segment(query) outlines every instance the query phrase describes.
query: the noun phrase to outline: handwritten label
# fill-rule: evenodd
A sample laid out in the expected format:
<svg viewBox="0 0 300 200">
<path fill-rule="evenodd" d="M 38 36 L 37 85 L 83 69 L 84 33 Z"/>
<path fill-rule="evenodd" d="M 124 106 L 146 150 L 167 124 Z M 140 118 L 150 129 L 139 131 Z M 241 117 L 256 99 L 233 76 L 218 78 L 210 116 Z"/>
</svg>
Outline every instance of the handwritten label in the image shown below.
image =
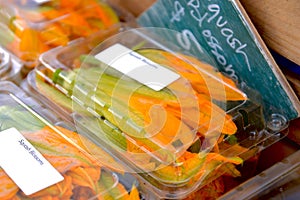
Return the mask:
<svg viewBox="0 0 300 200">
<path fill-rule="evenodd" d="M 236 80 L 242 85 L 246 85 L 260 93 L 262 97 L 265 116 L 270 116 L 274 113 L 280 113 L 288 119 L 296 118 L 299 114 L 300 110 L 298 100 L 280 71 L 279 67 L 273 62 L 268 50 L 261 41 L 244 11 L 238 0 L 228 0 L 224 1 L 216 0 L 158 0 L 154 4 L 137 19 L 139 25 L 143 27 L 159 27 L 166 28 L 177 31 L 177 35 L 164 37 L 160 35 L 163 39 L 176 45 L 182 49 L 182 52 L 188 52 L 203 61 L 211 64 L 227 75 Z M 203 54 L 209 53 L 211 59 L 207 59 Z"/>
<path fill-rule="evenodd" d="M 39 153 L 35 152 L 37 151 L 33 149 L 27 145 L 25 140 L 23 139 L 22 138 L 19 142 L 21 146 L 23 146 L 25 150 L 27 150 L 30 155 L 41 165 L 45 164 L 44 163 L 39 157 L 37 154 Z"/>
<path fill-rule="evenodd" d="M 247 43 L 241 42 L 241 40 L 235 37 L 235 33 L 228 25 L 228 20 L 224 19 L 226 18 L 220 14 L 221 9 L 218 4 L 211 4 L 207 5 L 207 11 L 201 13 L 200 4 L 200 0 L 191 0 L 187 2 L 185 7 L 181 5 L 181 1 L 175 1 L 173 6 L 175 11 L 172 11 L 172 18 L 170 19 L 170 23 L 181 22 L 181 20 L 185 15 L 189 15 L 191 20 L 192 18 L 202 31 L 202 35 L 209 47 L 212 54 L 220 65 L 224 67 L 224 71 L 231 77 L 234 79 L 239 79 L 235 71 L 224 55 L 224 50 L 221 45 L 218 39 L 214 36 L 212 31 L 206 28 L 202 29 L 204 22 L 211 23 L 218 28 L 220 32 L 223 37 L 222 39 L 235 51 L 235 53 L 243 57 L 244 61 L 247 66 L 249 73 L 252 70 L 247 53 L 243 50 L 247 47 Z M 202 48 L 195 36 L 189 29 L 185 29 L 181 31 L 181 34 L 177 38 L 178 42 L 183 48 L 187 50 L 191 50 L 191 44 L 194 44 L 199 52 L 203 52 Z"/>
<path fill-rule="evenodd" d="M 120 44 L 115 44 L 94 56 L 99 60 L 128 76 L 137 81 L 151 88 L 156 91 L 158 91 L 162 89 L 179 78 L 180 76 L 172 71 L 162 66 L 161 66 L 145 57 L 124 46 Z"/>
<path fill-rule="evenodd" d="M 63 180 L 63 176 L 39 153 L 37 149 L 32 146 L 30 142 L 26 140 L 22 134 L 15 128 L 11 128 L 0 132 L 0 165 L 7 174 L 18 186 L 26 195 L 30 195 Z"/>
</svg>

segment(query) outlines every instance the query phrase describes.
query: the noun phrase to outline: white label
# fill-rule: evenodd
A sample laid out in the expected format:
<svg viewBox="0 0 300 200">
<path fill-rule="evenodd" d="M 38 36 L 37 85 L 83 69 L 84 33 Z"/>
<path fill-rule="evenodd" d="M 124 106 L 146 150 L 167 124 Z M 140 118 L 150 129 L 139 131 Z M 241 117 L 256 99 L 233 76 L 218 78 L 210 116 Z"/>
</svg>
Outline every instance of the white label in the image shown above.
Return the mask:
<svg viewBox="0 0 300 200">
<path fill-rule="evenodd" d="M 50 2 L 52 0 L 34 0 L 34 2 L 38 3 L 36 4 L 41 4 Z"/>
<path fill-rule="evenodd" d="M 135 80 L 147 86 L 156 91 L 158 91 L 162 89 L 179 78 L 180 76 L 176 73 L 154 62 L 143 56 L 124 46 L 120 44 L 115 44 L 96 55 L 95 58 L 99 60 Z"/>
<path fill-rule="evenodd" d="M 32 194 L 63 180 L 63 176 L 36 150 L 24 137 L 16 128 L 11 128 L 0 132 L 0 165 L 3 169 L 8 175 L 18 186 L 26 195 Z"/>
</svg>

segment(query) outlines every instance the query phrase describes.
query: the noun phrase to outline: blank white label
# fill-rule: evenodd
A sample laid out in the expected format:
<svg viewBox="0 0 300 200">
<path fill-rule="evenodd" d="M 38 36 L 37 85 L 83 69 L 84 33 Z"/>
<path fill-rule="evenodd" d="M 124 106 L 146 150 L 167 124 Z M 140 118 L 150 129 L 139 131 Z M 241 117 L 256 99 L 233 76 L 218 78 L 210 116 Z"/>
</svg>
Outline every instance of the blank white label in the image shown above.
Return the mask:
<svg viewBox="0 0 300 200">
<path fill-rule="evenodd" d="M 64 179 L 62 175 L 33 147 L 16 128 L 11 128 L 0 132 L 0 165 L 2 168 L 8 175 L 25 194 L 28 195 L 32 194 L 52 185 L 61 181 Z"/>
<path fill-rule="evenodd" d="M 34 2 L 38 3 L 36 4 L 41 4 L 50 2 L 52 0 L 34 0 Z"/>
<path fill-rule="evenodd" d="M 116 44 L 112 46 L 95 55 L 95 58 L 115 69 L 119 71 L 133 79 L 147 86 L 156 91 L 158 91 L 162 89 L 179 78 L 180 76 L 176 73 L 156 63 L 126 47 L 120 44 Z"/>
</svg>

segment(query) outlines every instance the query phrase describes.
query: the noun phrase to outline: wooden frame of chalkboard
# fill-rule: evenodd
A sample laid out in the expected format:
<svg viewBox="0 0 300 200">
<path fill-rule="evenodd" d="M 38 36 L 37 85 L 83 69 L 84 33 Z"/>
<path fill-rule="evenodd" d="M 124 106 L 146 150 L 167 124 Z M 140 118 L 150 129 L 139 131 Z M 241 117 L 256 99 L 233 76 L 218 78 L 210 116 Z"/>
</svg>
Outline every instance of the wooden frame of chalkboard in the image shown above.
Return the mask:
<svg viewBox="0 0 300 200">
<path fill-rule="evenodd" d="M 299 101 L 297 97 L 279 68 L 242 6 L 238 0 L 158 0 L 137 19 L 139 25 L 143 27 L 161 27 L 171 29 L 179 32 L 178 37 L 173 39 L 173 43 L 181 47 L 193 55 L 197 56 L 203 47 L 216 61 L 218 69 L 234 79 L 242 85 L 244 84 L 257 91 L 262 97 L 265 116 L 269 121 L 269 116 L 275 114 L 279 114 L 290 120 L 299 117 L 300 109 Z"/>
</svg>

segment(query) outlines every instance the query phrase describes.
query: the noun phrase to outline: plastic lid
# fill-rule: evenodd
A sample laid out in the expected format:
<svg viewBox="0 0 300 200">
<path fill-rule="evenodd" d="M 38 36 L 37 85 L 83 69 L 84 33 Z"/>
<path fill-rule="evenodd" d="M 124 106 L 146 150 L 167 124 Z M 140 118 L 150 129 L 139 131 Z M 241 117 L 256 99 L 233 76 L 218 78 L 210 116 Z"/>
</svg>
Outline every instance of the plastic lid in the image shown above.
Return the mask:
<svg viewBox="0 0 300 200">
<path fill-rule="evenodd" d="M 112 198 L 116 199 L 130 197 L 124 186 L 119 181 L 118 176 L 99 163 L 99 158 L 92 156 L 87 151 L 85 144 L 88 140 L 76 133 L 69 130 L 66 123 L 61 122 L 59 117 L 28 96 L 16 86 L 10 82 L 0 82 L 0 111 L 1 150 L 7 152 L 0 155 L 1 167 L 0 199 L 21 198 L 39 199 L 51 196 L 66 199 Z M 99 147 L 94 146 L 100 152 L 104 153 Z M 135 188 L 134 194 L 138 197 L 138 193 Z M 11 161 L 16 162 L 11 168 Z M 16 163 L 21 164 L 16 168 Z M 110 163 L 115 161 L 111 158 Z M 38 173 L 42 178 L 36 176 Z M 61 178 L 54 180 L 57 176 Z M 53 180 L 56 182 L 49 182 L 49 180 Z M 4 135 L 8 135 L 7 139 Z"/>
<path fill-rule="evenodd" d="M 267 130 L 262 112 L 262 105 L 257 102 L 259 95 L 243 84 L 242 87 L 214 68 L 214 60 L 203 50 L 199 52 L 198 58 L 190 56 L 185 50 L 176 46 L 177 39 L 185 41 L 182 34 L 177 32 L 159 28 L 144 28 L 140 29 L 130 29 L 120 33 L 118 29 L 88 38 L 74 41 L 67 46 L 53 49 L 43 54 L 40 59 L 41 65 L 36 68 L 36 79 L 37 90 L 56 104 L 65 108 L 68 112 L 72 113 L 77 126 L 97 144 L 104 147 L 129 166 L 128 170 L 133 173 L 137 172 L 139 177 L 157 198 L 178 199 L 184 197 L 223 174 L 234 176 L 241 175 L 234 167 L 256 153 L 258 149 L 262 149 L 282 138 L 282 134 L 277 134 L 279 129 Z M 278 116 L 274 116 L 274 124 L 278 123 Z"/>
<path fill-rule="evenodd" d="M 68 1 L 40 0 L 30 0 L 24 1 L 14 0 L 10 2 L 16 9 L 17 7 L 17 11 L 20 17 L 24 19 L 32 25 L 35 23 L 48 22 L 54 20 L 59 20 L 59 18 L 63 18 L 71 13 L 75 13 L 80 10 L 88 8 L 97 7 L 97 9 L 103 9 L 106 5 L 101 1 L 90 0 L 67 2 Z M 93 14 L 92 12 L 88 17 L 92 17 Z M 106 12 L 111 12 L 110 10 Z M 80 17 L 76 19 L 81 19 Z M 96 17 L 95 14 L 93 17 Z M 106 8 L 109 9 L 111 8 Z"/>
<path fill-rule="evenodd" d="M 10 66 L 10 55 L 0 47 L 0 74 L 3 74 L 7 72 Z"/>
<path fill-rule="evenodd" d="M 168 164 L 175 162 L 199 137 L 223 133 L 230 134 L 235 133 L 235 126 L 231 124 L 231 117 L 226 115 L 227 111 L 234 108 L 227 106 L 226 100 L 238 101 L 237 107 L 246 100 L 246 95 L 234 87 L 234 82 L 217 72 L 213 67 L 190 56 L 181 53 L 180 49 L 159 38 L 153 34 L 169 34 L 170 38 L 175 37 L 177 33 L 166 29 L 135 29 L 120 33 L 99 44 L 87 57 L 81 56 L 82 62 L 80 69 L 74 71 L 77 75 L 73 88 L 65 88 L 73 91 L 74 100 L 82 102 L 124 132 L 128 143 L 130 143 L 133 153 L 137 148 L 154 157 L 159 163 Z M 207 144 L 202 150 L 210 150 L 213 144 Z M 203 60 L 209 61 L 210 57 L 203 53 Z M 68 74 L 67 78 L 74 78 L 74 74 Z M 62 86 L 69 87 L 62 82 Z"/>
<path fill-rule="evenodd" d="M 40 54 L 54 47 L 62 45 L 67 45 L 67 43 L 77 38 L 86 37 L 94 33 L 108 28 L 120 22 L 120 18 L 128 19 L 131 17 L 123 17 L 124 15 L 131 16 L 121 9 L 114 10 L 111 6 L 103 1 L 92 0 L 74 1 L 66 3 L 65 1 L 42 1 L 38 0 L 20 1 L 16 0 L 9 3 L 2 2 L 0 5 L 1 10 L 0 15 L 1 15 L 0 22 L 6 25 L 6 28 L 13 34 L 14 38 L 11 42 L 5 42 L 4 46 L 24 61 L 27 67 L 35 64 Z"/>
<path fill-rule="evenodd" d="M 82 128 L 86 134 L 90 135 L 95 143 L 104 147 L 129 165 L 130 172 L 139 172 L 138 176 L 156 193 L 157 197 L 174 199 L 183 198 L 201 186 L 206 184 L 225 173 L 236 177 L 240 173 L 234 168 L 234 164 L 238 164 L 256 153 L 258 148 L 262 149 L 279 140 L 281 136 L 274 131 L 268 132 L 265 128 L 261 105 L 255 104 L 239 89 L 235 82 L 212 68 L 213 62 L 205 53 L 199 54 L 200 60 L 192 57 L 182 50 L 153 35 L 158 32 L 166 35 L 170 38 L 178 33 L 171 31 L 171 35 L 164 29 L 133 29 L 116 35 L 97 46 L 109 34 L 87 39 L 77 40 L 65 47 L 60 47 L 44 53 L 41 57 L 41 64 L 36 70 L 36 80 L 37 90 L 55 103 L 65 108 L 73 115 L 78 127 Z M 153 103 L 150 108 L 165 108 L 148 116 L 160 119 L 152 122 L 167 122 L 167 118 L 159 118 L 161 113 L 171 112 L 179 110 L 182 114 L 180 123 L 186 123 L 189 119 L 192 123 L 188 124 L 189 132 L 170 139 L 170 143 L 162 145 L 158 138 L 146 136 L 141 138 L 135 136 L 143 127 L 136 123 L 141 119 L 147 119 L 138 115 L 145 109 L 149 108 L 149 102 Z M 144 78 L 145 71 L 138 77 L 123 74 L 122 69 L 114 69 L 130 63 L 129 67 L 136 66 L 137 61 L 142 61 L 146 67 L 160 66 L 182 76 L 167 84 L 157 91 L 138 78 Z M 176 104 L 170 98 L 173 94 L 183 107 L 169 111 Z M 189 97 L 197 96 L 193 100 L 202 101 L 197 109 Z M 117 52 L 122 53 L 116 55 L 118 59 L 107 60 L 106 55 L 112 56 Z M 175 82 L 181 79 L 188 83 L 184 89 L 179 87 L 182 82 Z M 200 115 L 201 124 L 193 126 L 198 115 Z M 160 101 L 161 94 L 167 91 L 171 91 Z M 184 140 L 184 142 L 173 143 L 172 139 Z M 184 114 L 189 108 L 196 113 Z M 201 78 L 205 80 L 205 85 L 201 87 Z M 131 104 L 127 104 L 131 99 L 138 100 Z M 135 57 L 133 61 L 129 59 L 128 55 Z M 168 74 L 162 76 L 169 81 Z M 243 87 L 249 95 L 249 88 Z M 149 71 L 146 78 L 152 77 Z M 196 79 L 192 79 L 194 75 L 199 75 Z M 177 124 L 171 123 L 173 129 Z M 134 131 L 125 131 L 131 128 Z M 206 88 L 208 93 L 202 91 Z M 171 87 L 175 83 L 177 87 Z M 242 158 L 237 156 L 243 154 Z M 170 107 L 161 107 L 166 105 Z"/>
<path fill-rule="evenodd" d="M 68 95 L 85 105 L 90 110 L 96 110 L 93 114 L 103 117 L 126 134 L 126 139 L 149 154 L 163 164 L 169 164 L 174 161 L 197 140 L 196 135 L 201 131 L 203 136 L 211 132 L 220 132 L 223 123 L 232 118 L 225 114 L 244 103 L 246 98 L 245 94 L 236 88 L 234 82 L 224 76 L 209 65 L 196 59 L 178 52 L 182 51 L 156 38 L 147 29 L 133 29 L 112 37 L 90 52 L 92 48 L 87 48 L 86 41 L 78 41 L 65 48 L 58 48 L 46 53 L 41 58 L 41 62 L 49 69 L 45 71 L 38 67 L 38 74 L 43 76 L 51 82 L 51 80 Z M 108 49 L 108 54 L 121 50 L 125 56 L 131 53 L 138 59 L 145 59 L 144 63 L 147 67 L 157 65 L 163 74 L 158 74 L 157 78 L 167 82 L 171 80 L 167 85 L 160 85 L 158 91 L 134 80 L 105 64 L 114 64 L 115 60 L 105 61 L 97 59 L 104 49 Z M 202 53 L 203 61 L 213 62 L 206 54 Z M 138 79 L 148 78 L 139 74 L 134 76 Z M 151 108 L 150 117 L 142 113 L 147 112 Z M 121 58 L 121 62 L 125 64 L 128 58 Z M 208 144 L 204 149 L 209 149 L 213 144 Z M 160 134 L 159 130 L 164 130 L 167 134 Z M 235 102 L 227 105 L 226 100 Z M 195 92 L 194 85 L 201 92 Z M 175 32 L 170 31 L 170 35 L 174 36 Z M 131 107 L 126 105 L 132 101 Z M 176 78 L 167 77 L 171 74 Z M 167 106 L 171 113 L 163 106 Z M 210 117 L 217 118 L 210 121 Z M 102 62 L 112 62 L 104 64 Z M 123 55 L 114 55 L 118 57 Z M 151 116 L 153 120 L 151 125 Z M 157 82 L 154 84 L 162 84 Z"/>
<path fill-rule="evenodd" d="M 11 81 L 15 83 L 20 83 L 22 78 L 21 77 L 21 69 L 23 65 L 17 60 L 8 53 L 7 51 L 0 47 L 0 80 L 4 80 Z"/>
</svg>

